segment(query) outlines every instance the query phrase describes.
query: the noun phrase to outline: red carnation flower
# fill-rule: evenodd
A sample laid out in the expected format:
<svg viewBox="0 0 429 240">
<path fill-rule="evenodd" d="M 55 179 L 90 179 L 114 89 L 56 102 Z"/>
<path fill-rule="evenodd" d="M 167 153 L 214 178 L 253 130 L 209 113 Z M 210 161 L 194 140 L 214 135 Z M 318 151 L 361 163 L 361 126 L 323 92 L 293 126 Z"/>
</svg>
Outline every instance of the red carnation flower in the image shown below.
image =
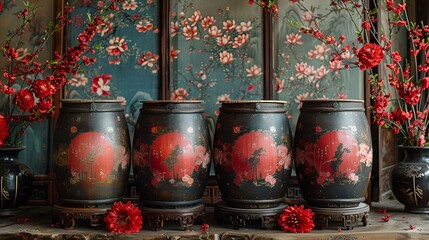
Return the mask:
<svg viewBox="0 0 429 240">
<path fill-rule="evenodd" d="M 13 103 L 17 105 L 22 111 L 29 111 L 34 105 L 34 98 L 33 94 L 30 90 L 26 89 L 20 89 L 16 94 L 13 100 Z"/>
<path fill-rule="evenodd" d="M 48 80 L 37 80 L 35 81 L 34 82 L 33 87 L 35 94 L 37 98 L 45 98 L 53 94 L 55 94 L 55 88 L 50 84 Z"/>
<path fill-rule="evenodd" d="M 277 220 L 278 224 L 280 225 L 282 230 L 286 232 L 299 233 L 306 233 L 311 232 L 314 227 L 313 216 L 314 214 L 311 209 L 304 209 L 303 205 L 298 206 L 294 205 L 295 206 L 290 206 L 284 209 Z"/>
<path fill-rule="evenodd" d="M 8 123 L 6 117 L 4 115 L 0 115 L 0 147 L 4 145 L 5 142 L 9 137 L 10 136 Z"/>
<path fill-rule="evenodd" d="M 115 202 L 108 214 L 104 219 L 106 226 L 106 230 L 112 233 L 116 232 L 119 233 L 134 233 L 138 232 L 142 227 L 143 222 L 142 219 L 141 212 L 138 207 L 135 207 L 129 200 L 125 205 L 121 202 Z"/>
<path fill-rule="evenodd" d="M 367 43 L 357 52 L 357 56 L 360 64 L 360 68 L 361 70 L 370 69 L 380 64 L 384 56 L 383 49 L 379 45 L 371 43 Z"/>
</svg>

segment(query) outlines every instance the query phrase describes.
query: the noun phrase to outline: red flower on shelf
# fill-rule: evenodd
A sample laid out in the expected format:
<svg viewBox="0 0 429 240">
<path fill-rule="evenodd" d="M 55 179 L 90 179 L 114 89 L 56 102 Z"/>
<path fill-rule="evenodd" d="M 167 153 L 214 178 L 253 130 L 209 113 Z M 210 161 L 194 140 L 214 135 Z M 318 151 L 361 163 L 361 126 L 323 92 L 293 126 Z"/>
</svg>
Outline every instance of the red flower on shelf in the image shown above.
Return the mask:
<svg viewBox="0 0 429 240">
<path fill-rule="evenodd" d="M 295 206 L 290 206 L 284 209 L 282 213 L 278 217 L 277 221 L 283 231 L 287 232 L 298 233 L 308 233 L 312 231 L 315 225 L 314 226 L 313 218 L 314 214 L 311 209 L 305 209 L 303 205 L 298 206 L 294 205 Z"/>
<path fill-rule="evenodd" d="M 126 204 L 119 202 L 115 202 L 111 209 L 108 213 L 104 220 L 106 224 L 106 230 L 113 233 L 134 233 L 139 232 L 142 227 L 143 222 L 141 212 L 139 208 L 134 206 L 129 200 Z"/>
</svg>

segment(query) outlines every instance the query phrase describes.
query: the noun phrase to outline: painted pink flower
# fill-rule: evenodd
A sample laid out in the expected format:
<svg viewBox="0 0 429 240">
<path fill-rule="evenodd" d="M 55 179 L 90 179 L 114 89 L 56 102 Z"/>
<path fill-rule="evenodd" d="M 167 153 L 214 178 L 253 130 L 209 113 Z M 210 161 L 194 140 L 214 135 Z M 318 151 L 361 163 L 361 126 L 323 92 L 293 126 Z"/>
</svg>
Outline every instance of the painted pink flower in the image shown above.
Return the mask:
<svg viewBox="0 0 429 240">
<path fill-rule="evenodd" d="M 223 29 L 226 31 L 230 31 L 236 28 L 236 25 L 235 20 L 227 20 L 223 22 Z"/>
<path fill-rule="evenodd" d="M 116 37 L 114 37 L 109 40 L 109 46 L 105 48 L 109 56 L 118 56 L 125 52 L 127 49 L 128 51 L 128 47 L 124 38 Z"/>
<path fill-rule="evenodd" d="M 305 11 L 301 17 L 301 20 L 305 22 L 311 22 L 314 18 L 314 13 L 310 11 L 306 11 L 306 13 Z"/>
<path fill-rule="evenodd" d="M 226 52 L 228 51 L 224 51 L 219 54 L 220 58 L 220 62 L 224 64 L 228 64 L 232 62 L 234 59 L 232 53 Z"/>
<path fill-rule="evenodd" d="M 171 37 L 174 37 L 179 31 L 179 26 L 177 21 L 175 22 L 170 22 L 170 33 Z"/>
<path fill-rule="evenodd" d="M 233 47 L 233 48 L 237 48 L 242 47 L 245 43 L 249 41 L 249 36 L 248 34 L 244 34 L 242 35 L 238 35 L 238 36 L 234 38 Z"/>
<path fill-rule="evenodd" d="M 177 88 L 179 89 L 175 89 L 172 94 L 171 99 L 174 100 L 183 100 L 190 94 L 188 94 L 186 89 L 182 88 Z"/>
<path fill-rule="evenodd" d="M 158 54 L 154 54 L 150 51 L 148 51 L 142 55 L 138 61 L 138 64 L 142 66 L 144 66 L 153 67 L 159 59 L 159 55 Z"/>
<path fill-rule="evenodd" d="M 198 40 L 200 39 L 198 35 L 197 28 L 196 26 L 186 25 L 188 26 L 183 27 L 182 31 L 184 36 L 186 40 L 190 40 L 193 39 Z"/>
<path fill-rule="evenodd" d="M 278 94 L 279 94 L 283 91 L 285 87 L 284 84 L 284 80 L 281 80 L 281 79 L 277 77 L 275 80 L 274 87 L 274 91 Z"/>
<path fill-rule="evenodd" d="M 295 70 L 298 72 L 294 75 L 297 76 L 299 80 L 300 79 L 305 77 L 309 77 L 314 71 L 314 66 L 310 66 L 306 63 L 304 62 L 300 62 L 302 63 L 297 63 L 295 66 Z"/>
<path fill-rule="evenodd" d="M 195 26 L 201 19 L 202 21 L 202 16 L 200 11 L 198 10 L 199 11 L 194 11 L 194 14 L 189 18 L 188 19 L 191 24 L 191 26 Z"/>
<path fill-rule="evenodd" d="M 276 178 L 275 178 L 271 175 L 267 175 L 265 178 L 265 182 L 266 182 L 273 186 L 276 184 Z"/>
<path fill-rule="evenodd" d="M 304 43 L 300 40 L 302 36 L 302 35 L 294 33 L 293 33 L 286 35 L 286 39 L 285 43 L 288 44 L 292 44 L 301 45 Z"/>
<path fill-rule="evenodd" d="M 305 92 L 307 93 L 302 93 L 296 96 L 295 101 L 296 103 L 297 101 L 298 105 L 297 109 L 301 109 L 302 105 L 302 100 L 304 100 L 308 98 L 309 94 L 309 92 Z"/>
<path fill-rule="evenodd" d="M 320 172 L 319 175 L 316 180 L 317 184 L 321 185 L 326 182 L 331 182 L 333 180 L 330 172 Z"/>
<path fill-rule="evenodd" d="M 92 81 L 91 91 L 92 93 L 96 93 L 99 96 L 109 96 L 110 92 L 110 86 L 108 86 L 108 84 L 111 80 L 112 75 L 101 74 L 103 75 L 98 75 L 93 78 Z"/>
<path fill-rule="evenodd" d="M 228 45 L 230 42 L 230 36 L 228 35 L 224 35 L 221 37 L 217 37 L 216 40 L 217 45 L 221 47 Z"/>
<path fill-rule="evenodd" d="M 291 168 L 292 162 L 292 157 L 291 153 L 287 147 L 288 146 L 283 145 L 279 145 L 277 148 L 278 159 L 277 160 L 277 165 L 280 171 L 282 169 L 287 169 Z"/>
<path fill-rule="evenodd" d="M 351 173 L 347 176 L 349 180 L 350 180 L 355 184 L 358 182 L 359 178 L 359 176 L 354 173 Z"/>
<path fill-rule="evenodd" d="M 359 150 L 360 162 L 364 164 L 365 164 L 366 167 L 368 167 L 372 166 L 373 155 L 372 148 L 371 148 L 366 144 L 361 143 L 360 145 L 359 143 Z"/>
<path fill-rule="evenodd" d="M 247 22 L 241 22 L 240 25 L 237 26 L 236 29 L 239 34 L 243 34 L 251 30 L 252 29 L 251 22 L 249 21 Z"/>
<path fill-rule="evenodd" d="M 180 50 L 176 50 L 172 47 L 171 46 L 170 53 L 170 60 L 171 62 L 175 60 L 173 59 L 178 59 L 178 55 L 180 52 Z"/>
<path fill-rule="evenodd" d="M 217 22 L 216 21 L 214 18 L 215 17 L 209 16 L 211 17 L 204 17 L 201 22 L 201 26 L 202 26 L 204 30 L 206 30 Z"/>
<path fill-rule="evenodd" d="M 88 83 L 88 78 L 83 74 L 75 74 L 69 81 L 69 83 L 70 85 L 75 87 L 84 86 Z"/>
<path fill-rule="evenodd" d="M 327 55 L 331 49 L 329 48 L 323 43 L 324 44 L 316 45 L 314 50 L 310 50 L 308 53 L 310 61 L 311 60 L 316 59 L 323 60 L 327 59 L 328 56 Z"/>
<path fill-rule="evenodd" d="M 143 19 L 141 20 L 140 20 L 136 26 L 136 30 L 143 33 L 149 31 L 153 29 L 153 24 L 147 19 Z"/>
<path fill-rule="evenodd" d="M 335 61 L 330 61 L 330 68 L 331 70 L 336 72 L 344 68 L 343 62 L 340 60 L 333 60 Z"/>
<path fill-rule="evenodd" d="M 348 97 L 346 94 L 342 93 L 338 93 L 337 96 L 338 99 L 347 99 Z"/>
<path fill-rule="evenodd" d="M 262 69 L 260 68 L 256 65 L 253 66 L 249 68 L 251 69 L 246 69 L 247 75 L 247 77 L 252 77 L 259 76 L 263 74 Z"/>
<path fill-rule="evenodd" d="M 110 19 L 104 19 L 102 24 L 98 26 L 97 25 L 96 32 L 98 33 L 103 37 L 111 32 L 113 28 L 113 23 L 108 20 Z"/>
<path fill-rule="evenodd" d="M 182 177 L 182 181 L 188 184 L 189 188 L 194 182 L 194 179 L 188 175 L 187 174 Z"/>
<path fill-rule="evenodd" d="M 125 0 L 122 4 L 122 8 L 125 10 L 136 10 L 138 6 L 137 2 L 134 0 Z"/>
<path fill-rule="evenodd" d="M 218 26 L 212 26 L 209 30 L 208 32 L 209 36 L 213 37 L 217 37 L 221 36 L 222 32 L 221 30 L 216 27 Z"/>
<path fill-rule="evenodd" d="M 227 101 L 231 100 L 230 95 L 231 94 L 222 94 L 224 95 L 220 95 L 217 97 L 217 101 L 216 103 L 218 104 L 222 102 L 223 101 Z"/>
<path fill-rule="evenodd" d="M 323 66 L 321 66 L 316 70 L 314 75 L 315 79 L 321 79 L 326 76 L 329 72 L 330 71 L 326 69 L 325 66 L 321 65 Z"/>
</svg>

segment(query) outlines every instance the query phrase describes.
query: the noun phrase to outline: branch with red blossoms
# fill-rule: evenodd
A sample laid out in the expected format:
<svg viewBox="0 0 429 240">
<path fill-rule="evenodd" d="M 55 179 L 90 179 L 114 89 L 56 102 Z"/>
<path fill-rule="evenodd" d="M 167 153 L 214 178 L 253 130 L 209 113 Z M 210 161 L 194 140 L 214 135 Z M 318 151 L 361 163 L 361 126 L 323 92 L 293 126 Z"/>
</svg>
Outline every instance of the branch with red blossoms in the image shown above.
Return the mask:
<svg viewBox="0 0 429 240">
<path fill-rule="evenodd" d="M 272 15 L 277 16 L 278 14 L 278 8 L 276 2 L 275 4 L 275 0 L 265 0 L 267 1 L 261 0 L 248 0 L 248 4 L 252 5 L 254 4 L 258 6 L 262 9 L 268 12 L 274 14 Z"/>
<path fill-rule="evenodd" d="M 39 1 L 24 2 L 24 8 L 17 13 L 17 18 L 20 22 L 20 26 L 11 31 L 2 49 L 5 64 L 0 84 L 0 99 L 4 100 L 0 109 L 0 147 L 15 147 L 20 145 L 20 138 L 25 132 L 28 127 L 35 123 L 50 117 L 54 112 L 53 100 L 55 95 L 68 81 L 69 76 L 78 72 L 82 64 L 88 65 L 95 62 L 95 58 L 89 58 L 84 55 L 89 51 L 94 51 L 89 46 L 99 26 L 103 24 L 102 17 L 107 14 L 113 14 L 118 11 L 117 3 L 122 0 L 113 0 L 99 8 L 92 14 L 92 18 L 88 23 L 83 32 L 78 35 L 78 42 L 76 46 L 67 48 L 64 53 L 55 52 L 53 60 L 43 61 L 39 60 L 39 55 L 44 51 L 44 47 L 50 38 L 57 32 L 62 30 L 71 21 L 68 17 L 74 9 L 73 4 L 66 5 L 62 13 L 47 25 L 41 37 L 42 41 L 36 47 L 34 51 L 28 52 L 22 46 L 22 37 L 36 17 L 39 6 Z"/>
<path fill-rule="evenodd" d="M 301 26 L 296 23 L 292 25 L 298 27 L 302 33 L 310 35 L 327 45 L 331 46 L 337 52 L 332 57 L 331 62 L 337 62 L 344 70 L 353 67 L 358 67 L 369 74 L 369 80 L 371 95 L 371 108 L 374 122 L 381 126 L 392 129 L 394 133 L 401 135 L 401 144 L 408 146 L 424 146 L 428 140 L 428 133 L 426 132 L 429 122 L 428 116 L 429 112 L 429 96 L 426 92 L 429 86 L 429 56 L 427 52 L 428 44 L 429 25 L 422 26 L 411 21 L 408 17 L 405 0 L 400 3 L 396 3 L 392 0 L 382 0 L 383 7 L 388 11 L 379 11 L 379 7 L 375 1 L 370 2 L 376 5 L 373 9 L 368 8 L 370 0 L 331 0 L 332 12 L 346 12 L 356 28 L 356 42 L 351 45 L 343 45 L 345 36 L 333 36 L 323 32 L 319 27 L 317 19 L 308 26 Z M 401 30 L 406 32 L 410 46 L 410 51 L 402 56 L 400 52 L 392 49 L 394 33 Z M 378 22 L 381 14 L 385 14 L 389 29 L 383 29 L 383 24 Z M 371 72 L 376 67 L 381 67 L 388 73 L 384 75 L 376 75 Z M 289 0 L 305 11 L 310 11 L 299 0 Z"/>
</svg>

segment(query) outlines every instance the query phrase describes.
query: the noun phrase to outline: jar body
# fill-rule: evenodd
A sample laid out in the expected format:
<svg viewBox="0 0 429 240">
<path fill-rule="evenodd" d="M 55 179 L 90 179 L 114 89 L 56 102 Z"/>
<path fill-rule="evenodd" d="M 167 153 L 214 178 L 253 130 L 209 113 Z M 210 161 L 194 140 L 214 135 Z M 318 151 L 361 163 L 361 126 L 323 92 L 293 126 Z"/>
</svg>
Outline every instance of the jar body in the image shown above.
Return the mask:
<svg viewBox="0 0 429 240">
<path fill-rule="evenodd" d="M 370 129 L 364 110 L 364 102 L 357 100 L 327 100 L 305 100 L 301 109 L 295 134 L 295 164 L 298 180 L 304 200 L 311 206 L 320 207 L 356 207 L 359 203 L 364 201 L 371 174 L 373 156 Z"/>
<path fill-rule="evenodd" d="M 211 153 L 209 132 L 207 123 L 203 113 L 202 101 L 167 101 L 144 101 L 140 113 L 135 130 L 133 146 L 133 162 L 134 176 L 141 205 L 147 207 L 162 208 L 166 207 L 170 208 L 185 207 L 201 204 L 203 195 L 208 179 L 211 160 Z"/>
<path fill-rule="evenodd" d="M 0 148 L 0 184 L 1 188 L 0 199 L 0 216 L 14 215 L 19 212 L 19 208 L 28 201 L 32 194 L 33 188 L 34 175 L 29 167 L 18 159 L 18 153 L 25 148 Z"/>
<path fill-rule="evenodd" d="M 113 100 L 63 100 L 58 119 L 54 131 L 53 158 L 54 179 L 61 203 L 72 206 L 85 207 L 93 205 L 108 204 L 121 200 L 128 184 L 131 156 L 130 142 L 128 128 L 123 109 L 119 101 Z"/>
<path fill-rule="evenodd" d="M 428 205 L 429 199 L 429 147 L 413 147 L 399 146 L 399 151 L 404 151 L 405 155 L 404 159 L 393 167 L 391 175 L 392 192 L 399 202 L 405 205 L 405 211 L 415 213 L 429 213 L 429 209 Z"/>
<path fill-rule="evenodd" d="M 276 207 L 284 200 L 287 182 L 291 172 L 292 158 L 292 142 L 290 128 L 286 114 L 285 103 L 278 101 L 228 101 L 222 103 L 219 116 L 216 125 L 214 139 L 214 160 L 216 177 L 223 201 L 231 207 L 244 208 L 269 208 Z"/>
</svg>

